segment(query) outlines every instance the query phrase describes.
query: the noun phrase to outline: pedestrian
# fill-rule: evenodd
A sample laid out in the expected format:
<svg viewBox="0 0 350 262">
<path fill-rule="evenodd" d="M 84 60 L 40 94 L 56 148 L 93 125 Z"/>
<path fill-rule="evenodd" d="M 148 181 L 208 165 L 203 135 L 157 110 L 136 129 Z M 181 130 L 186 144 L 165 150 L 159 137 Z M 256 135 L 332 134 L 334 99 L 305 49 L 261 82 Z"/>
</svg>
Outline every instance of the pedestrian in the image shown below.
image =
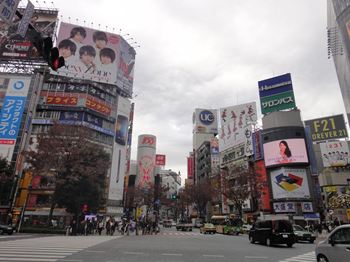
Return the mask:
<svg viewBox="0 0 350 262">
<path fill-rule="evenodd" d="M 98 223 L 98 233 L 100 236 L 104 228 L 104 224 L 102 218 Z"/>
<path fill-rule="evenodd" d="M 77 224 L 75 219 L 73 219 L 70 224 L 71 231 L 71 235 L 76 236 L 77 234 Z"/>
</svg>

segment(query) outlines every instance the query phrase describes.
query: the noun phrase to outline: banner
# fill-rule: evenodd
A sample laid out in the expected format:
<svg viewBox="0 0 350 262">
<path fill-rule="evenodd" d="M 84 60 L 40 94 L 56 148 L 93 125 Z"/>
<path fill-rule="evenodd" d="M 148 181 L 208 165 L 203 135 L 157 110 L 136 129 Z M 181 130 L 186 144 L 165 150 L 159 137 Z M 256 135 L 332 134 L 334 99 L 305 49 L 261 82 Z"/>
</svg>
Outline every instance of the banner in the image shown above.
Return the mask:
<svg viewBox="0 0 350 262">
<path fill-rule="evenodd" d="M 268 211 L 271 209 L 270 200 L 270 194 L 269 190 L 267 174 L 263 159 L 259 161 L 255 162 L 255 171 L 257 176 L 257 180 L 261 189 L 260 192 L 261 194 L 259 200 L 259 205 L 261 210 Z"/>
<path fill-rule="evenodd" d="M 307 174 L 305 169 L 289 168 L 282 168 L 272 171 L 270 173 L 273 196 L 274 199 L 305 199 L 310 198 L 310 194 L 309 189 L 307 178 Z"/>
<path fill-rule="evenodd" d="M 221 128 L 219 132 L 219 148 L 221 152 L 227 149 L 235 146 L 242 143 L 245 143 L 245 155 L 249 156 L 253 154 L 252 135 L 252 131 L 251 126 L 257 121 L 256 102 L 239 105 L 220 109 L 221 123 Z"/>
<path fill-rule="evenodd" d="M 6 95 L 3 102 L 0 115 L 0 156 L 7 158 L 8 161 L 11 161 L 18 134 L 22 119 L 22 116 L 25 109 L 29 87 L 30 87 L 31 79 L 30 77 L 13 77 L 9 78 L 2 83 L 8 83 L 7 88 Z"/>
<path fill-rule="evenodd" d="M 342 114 L 338 115 L 320 118 L 305 121 L 305 126 L 309 126 L 310 128 L 312 140 L 313 141 L 315 142 L 320 141 L 330 140 L 342 138 L 346 138 L 348 137 L 347 130 L 344 118 L 345 117 Z"/>
<path fill-rule="evenodd" d="M 296 206 L 294 202 L 274 202 L 273 204 L 273 208 L 276 214 L 277 213 L 295 213 L 296 211 Z"/>
<path fill-rule="evenodd" d="M 296 139 L 292 139 L 278 140 L 270 142 L 263 144 L 264 152 L 265 165 L 268 167 L 278 165 L 286 165 L 294 163 L 308 163 L 308 159 L 305 141 L 301 138 Z"/>
<path fill-rule="evenodd" d="M 337 141 L 333 142 L 330 142 L 320 143 L 320 146 L 323 164 L 324 167 L 344 167 L 349 165 L 350 164 L 350 160 L 348 142 L 346 141 Z"/>
<path fill-rule="evenodd" d="M 252 134 L 253 148 L 254 158 L 256 161 L 259 160 L 263 159 L 263 146 L 261 136 L 261 130 L 258 130 Z"/>
<path fill-rule="evenodd" d="M 18 32 L 18 28 L 21 24 L 21 20 L 19 17 L 15 16 L 11 25 L 9 25 L 2 21 L 0 21 L 0 58 L 5 59 L 14 59 L 33 60 L 44 59 L 39 54 L 37 49 L 33 46 L 33 40 L 36 36 L 36 34 L 32 29 L 28 29 L 25 34 L 25 37 L 22 37 Z M 33 15 L 31 16 L 30 23 L 43 37 L 52 37 L 55 31 L 58 12 L 57 10 L 53 10 L 35 9 Z M 19 12 L 23 14 L 25 11 L 25 9 L 19 8 Z"/>
</svg>

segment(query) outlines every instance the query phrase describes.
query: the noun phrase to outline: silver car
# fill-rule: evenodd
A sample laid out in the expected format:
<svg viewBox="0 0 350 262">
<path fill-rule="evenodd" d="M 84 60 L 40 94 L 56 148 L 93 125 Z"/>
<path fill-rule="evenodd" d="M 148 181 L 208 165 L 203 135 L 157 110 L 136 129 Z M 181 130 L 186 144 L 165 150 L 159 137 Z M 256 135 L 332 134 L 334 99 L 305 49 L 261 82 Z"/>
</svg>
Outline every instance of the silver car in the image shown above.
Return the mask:
<svg viewBox="0 0 350 262">
<path fill-rule="evenodd" d="M 350 225 L 343 225 L 334 229 L 326 239 L 318 243 L 315 250 L 317 259 L 318 262 L 348 262 L 350 253 Z"/>
</svg>

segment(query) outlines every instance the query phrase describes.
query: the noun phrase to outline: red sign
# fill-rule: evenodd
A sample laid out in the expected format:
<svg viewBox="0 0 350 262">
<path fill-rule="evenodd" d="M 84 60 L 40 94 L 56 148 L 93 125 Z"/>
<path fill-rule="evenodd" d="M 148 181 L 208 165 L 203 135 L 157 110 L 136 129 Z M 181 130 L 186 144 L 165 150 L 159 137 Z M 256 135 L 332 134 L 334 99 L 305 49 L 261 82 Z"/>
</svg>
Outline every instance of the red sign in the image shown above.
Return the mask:
<svg viewBox="0 0 350 262">
<path fill-rule="evenodd" d="M 142 141 L 141 144 L 144 145 L 154 145 L 156 141 L 155 137 L 148 136 L 144 136 Z"/>
<path fill-rule="evenodd" d="M 165 166 L 166 160 L 166 155 L 162 155 L 156 154 L 156 165 L 159 166 Z"/>
<path fill-rule="evenodd" d="M 77 96 L 73 96 L 53 95 L 48 95 L 47 98 L 46 102 L 47 104 L 60 105 L 77 105 L 78 103 L 78 98 Z"/>
<path fill-rule="evenodd" d="M 86 107 L 101 113 L 109 116 L 111 112 L 111 108 L 108 106 L 96 101 L 93 99 L 88 97 L 86 100 Z"/>
<path fill-rule="evenodd" d="M 189 156 L 191 157 L 187 157 L 187 178 L 189 179 L 193 179 L 194 175 L 193 163 L 194 161 L 193 156 Z"/>
<path fill-rule="evenodd" d="M 261 210 L 266 211 L 272 210 L 271 209 L 270 200 L 270 196 L 268 183 L 267 174 L 264 162 L 265 161 L 261 160 L 255 163 L 255 171 L 257 175 L 257 180 L 258 180 L 261 187 L 261 195 L 260 197 L 261 203 L 259 203 Z"/>
</svg>

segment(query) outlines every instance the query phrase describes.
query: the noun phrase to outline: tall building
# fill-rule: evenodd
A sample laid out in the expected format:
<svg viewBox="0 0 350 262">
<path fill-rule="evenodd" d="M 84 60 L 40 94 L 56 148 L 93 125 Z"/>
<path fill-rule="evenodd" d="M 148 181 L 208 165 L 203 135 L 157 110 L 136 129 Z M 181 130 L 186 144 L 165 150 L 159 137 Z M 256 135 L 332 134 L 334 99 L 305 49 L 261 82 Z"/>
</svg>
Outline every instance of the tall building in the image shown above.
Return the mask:
<svg viewBox="0 0 350 262">
<path fill-rule="evenodd" d="M 348 122 L 350 121 L 350 0 L 327 0 L 327 26 L 328 48 L 328 55 L 332 57 L 334 62 L 339 84 L 346 111 Z"/>
</svg>

